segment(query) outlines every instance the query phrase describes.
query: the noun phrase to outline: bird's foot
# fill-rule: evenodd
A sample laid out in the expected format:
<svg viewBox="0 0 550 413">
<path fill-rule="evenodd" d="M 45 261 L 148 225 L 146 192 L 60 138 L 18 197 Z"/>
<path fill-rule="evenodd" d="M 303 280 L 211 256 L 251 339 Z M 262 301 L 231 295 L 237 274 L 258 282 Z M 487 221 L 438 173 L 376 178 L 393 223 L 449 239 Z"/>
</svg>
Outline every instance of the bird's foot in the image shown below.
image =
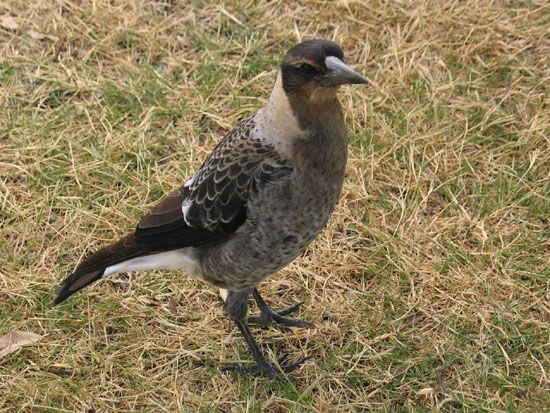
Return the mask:
<svg viewBox="0 0 550 413">
<path fill-rule="evenodd" d="M 253 296 L 260 310 L 260 315 L 249 317 L 248 321 L 251 323 L 267 326 L 272 325 L 283 332 L 287 332 L 291 331 L 290 327 L 310 328 L 314 325 L 304 320 L 290 318 L 284 316 L 295 312 L 300 308 L 303 303 L 299 303 L 286 309 L 277 312 L 273 311 L 263 299 L 257 289 L 253 289 Z"/>
<path fill-rule="evenodd" d="M 259 316 L 253 316 L 249 317 L 248 321 L 253 324 L 257 324 L 265 326 L 273 325 L 282 332 L 288 332 L 292 330 L 288 327 L 310 328 L 313 327 L 311 323 L 304 320 L 290 318 L 285 316 L 297 311 L 303 303 L 298 303 L 298 304 L 277 312 L 273 311 L 266 303 L 265 307 L 260 306 L 261 312 Z"/>
<path fill-rule="evenodd" d="M 301 366 L 309 357 L 301 358 L 294 362 L 288 362 L 288 354 L 285 354 L 277 360 L 277 365 L 264 360 L 260 363 L 256 363 L 253 365 L 246 365 L 226 366 L 221 369 L 222 372 L 230 372 L 242 375 L 264 376 L 270 378 L 275 377 L 292 372 Z"/>
</svg>

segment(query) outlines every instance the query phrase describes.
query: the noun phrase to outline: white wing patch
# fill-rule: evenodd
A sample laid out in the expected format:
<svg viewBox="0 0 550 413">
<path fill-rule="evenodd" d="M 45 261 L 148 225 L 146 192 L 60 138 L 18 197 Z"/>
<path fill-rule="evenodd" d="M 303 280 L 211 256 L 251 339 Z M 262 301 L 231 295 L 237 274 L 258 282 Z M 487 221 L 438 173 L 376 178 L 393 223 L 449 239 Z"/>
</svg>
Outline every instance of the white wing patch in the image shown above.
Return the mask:
<svg viewBox="0 0 550 413">
<path fill-rule="evenodd" d="M 114 265 L 107 267 L 102 278 L 105 278 L 113 274 L 123 272 L 159 269 L 164 269 L 171 270 L 182 269 L 192 276 L 200 276 L 200 268 L 198 263 L 194 256 L 192 247 L 188 247 L 169 251 L 130 259 Z"/>
<path fill-rule="evenodd" d="M 188 188 L 189 187 L 192 185 L 196 178 L 196 175 L 192 176 L 184 185 L 184 187 Z"/>
<path fill-rule="evenodd" d="M 187 225 L 191 226 L 187 218 L 187 215 L 189 210 L 192 205 L 192 200 L 190 199 L 185 199 L 183 203 L 182 204 L 182 212 L 184 220 Z"/>
</svg>

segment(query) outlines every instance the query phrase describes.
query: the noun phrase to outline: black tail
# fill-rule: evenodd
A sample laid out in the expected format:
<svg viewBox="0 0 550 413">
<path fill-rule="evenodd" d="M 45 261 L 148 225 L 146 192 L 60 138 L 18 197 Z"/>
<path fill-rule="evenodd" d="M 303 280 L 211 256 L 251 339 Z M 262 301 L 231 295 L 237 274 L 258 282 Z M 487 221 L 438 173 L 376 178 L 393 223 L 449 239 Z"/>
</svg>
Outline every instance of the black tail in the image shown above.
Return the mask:
<svg viewBox="0 0 550 413">
<path fill-rule="evenodd" d="M 95 271 L 88 273 L 82 273 L 77 267 L 77 270 L 64 280 L 59 287 L 56 292 L 56 296 L 53 302 L 55 306 L 60 303 L 81 289 L 89 285 L 98 280 L 102 277 L 105 268 Z"/>
<path fill-rule="evenodd" d="M 57 305 L 73 294 L 100 279 L 103 275 L 107 267 L 144 254 L 146 252 L 136 244 L 133 232 L 117 242 L 90 255 L 77 267 L 75 271 L 62 282 L 56 293 L 57 294 L 54 300 L 54 305 Z"/>
</svg>

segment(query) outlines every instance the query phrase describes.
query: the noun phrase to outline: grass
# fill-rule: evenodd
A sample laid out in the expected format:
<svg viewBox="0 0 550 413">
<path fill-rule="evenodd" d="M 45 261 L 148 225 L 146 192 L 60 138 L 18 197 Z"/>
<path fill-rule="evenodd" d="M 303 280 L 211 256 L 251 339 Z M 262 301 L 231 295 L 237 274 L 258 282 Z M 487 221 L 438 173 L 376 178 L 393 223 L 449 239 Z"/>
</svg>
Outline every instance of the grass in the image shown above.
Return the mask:
<svg viewBox="0 0 550 413">
<path fill-rule="evenodd" d="M 9 0 L 0 5 L 0 193 L 0 335 L 16 329 L 44 335 L 40 342 L 0 360 L 0 412 L 113 411 L 405 411 L 540 412 L 550 407 L 549 314 L 550 240 L 550 150 L 548 7 L 543 1 L 387 2 L 249 2 L 34 2 L 30 4 Z M 348 61 L 373 81 L 369 87 L 343 88 L 341 94 L 350 136 L 350 156 L 342 198 L 327 229 L 298 260 L 262 285 L 265 296 L 276 308 L 305 300 L 301 316 L 315 323 L 315 328 L 284 335 L 270 330 L 257 331 L 268 352 L 313 357 L 296 375 L 296 381 L 237 377 L 218 373 L 218 367 L 234 360 L 250 360 L 243 341 L 223 314 L 216 290 L 177 271 L 123 274 L 98 284 L 55 309 L 50 305 L 57 284 L 85 254 L 126 233 L 154 202 L 186 180 L 228 128 L 264 104 L 276 75 L 278 61 L 290 45 L 311 37 L 334 38 L 343 45 Z"/>
</svg>

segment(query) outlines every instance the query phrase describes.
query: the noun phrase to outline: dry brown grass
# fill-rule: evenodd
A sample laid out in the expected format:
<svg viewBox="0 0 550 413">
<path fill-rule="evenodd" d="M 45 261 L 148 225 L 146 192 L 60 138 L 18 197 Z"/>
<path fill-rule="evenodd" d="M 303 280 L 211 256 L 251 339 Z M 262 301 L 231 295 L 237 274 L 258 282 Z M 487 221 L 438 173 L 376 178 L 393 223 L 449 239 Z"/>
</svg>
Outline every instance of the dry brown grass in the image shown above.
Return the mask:
<svg viewBox="0 0 550 413">
<path fill-rule="evenodd" d="M 12 330 L 31 331 L 45 336 L 38 344 L 0 359 L 0 411 L 370 411 L 541 411 L 549 407 L 549 167 L 550 8 L 542 1 L 387 2 L 249 2 L 232 3 L 37 1 L 31 3 L 9 0 L 0 4 L 0 296 L 0 336 Z M 373 81 L 370 87 L 347 88 L 341 92 L 350 131 L 351 153 L 343 198 L 329 226 L 303 257 L 261 286 L 266 296 L 277 308 L 304 299 L 303 317 L 314 322 L 317 328 L 285 335 L 270 330 L 258 331 L 260 340 L 276 351 L 314 357 L 298 373 L 297 383 L 219 375 L 217 367 L 236 358 L 249 359 L 244 343 L 223 314 L 217 291 L 176 271 L 125 275 L 98 284 L 56 309 L 50 305 L 56 285 L 84 255 L 127 231 L 155 201 L 185 180 L 227 129 L 265 103 L 283 52 L 301 38 L 330 37 L 343 44 L 348 60 Z"/>
</svg>

